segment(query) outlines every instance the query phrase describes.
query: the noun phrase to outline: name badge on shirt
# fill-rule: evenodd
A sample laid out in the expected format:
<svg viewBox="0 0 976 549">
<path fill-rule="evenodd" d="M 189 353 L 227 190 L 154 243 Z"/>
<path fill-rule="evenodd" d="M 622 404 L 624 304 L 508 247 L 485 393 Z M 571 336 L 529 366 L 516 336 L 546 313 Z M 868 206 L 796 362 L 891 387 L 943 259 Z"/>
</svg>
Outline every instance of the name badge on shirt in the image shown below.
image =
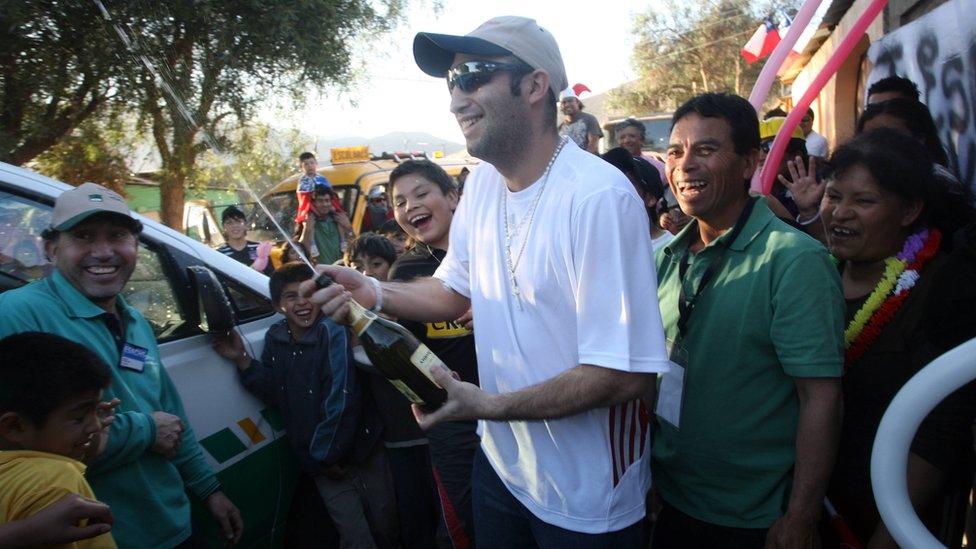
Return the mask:
<svg viewBox="0 0 976 549">
<path fill-rule="evenodd" d="M 663 375 L 659 390 L 655 412 L 658 417 L 666 422 L 676 429 L 680 429 L 680 419 L 683 401 L 683 396 L 685 377 L 685 368 L 688 363 L 688 352 L 678 343 L 668 340 L 668 347 L 670 366 L 670 370 Z"/>
<path fill-rule="evenodd" d="M 120 367 L 138 372 L 143 372 L 148 352 L 147 349 L 126 342 L 122 352 L 120 363 Z"/>
</svg>

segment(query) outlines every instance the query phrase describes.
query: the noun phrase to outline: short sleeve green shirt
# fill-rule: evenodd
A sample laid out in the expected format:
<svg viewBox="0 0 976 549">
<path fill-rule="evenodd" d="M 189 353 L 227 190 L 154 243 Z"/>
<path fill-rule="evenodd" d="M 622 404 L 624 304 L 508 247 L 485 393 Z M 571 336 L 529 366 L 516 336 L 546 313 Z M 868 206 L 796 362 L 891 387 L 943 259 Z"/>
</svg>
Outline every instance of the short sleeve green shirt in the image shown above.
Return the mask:
<svg viewBox="0 0 976 549">
<path fill-rule="evenodd" d="M 792 478 L 799 404 L 793 377 L 841 377 L 843 365 L 843 295 L 837 271 L 822 245 L 776 218 L 763 199 L 759 199 L 743 229 L 728 249 L 712 281 L 701 291 L 681 344 L 688 354 L 679 431 L 662 420 L 654 441 L 653 462 L 655 481 L 665 501 L 688 515 L 710 523 L 739 528 L 769 528 L 787 508 Z M 669 340 L 678 339 L 679 262 L 686 249 L 697 235 L 697 223 L 693 223 L 657 254 L 658 294 L 664 326 Z M 728 239 L 728 233 L 691 256 L 684 283 L 686 296 L 692 297 L 706 268 Z"/>
</svg>

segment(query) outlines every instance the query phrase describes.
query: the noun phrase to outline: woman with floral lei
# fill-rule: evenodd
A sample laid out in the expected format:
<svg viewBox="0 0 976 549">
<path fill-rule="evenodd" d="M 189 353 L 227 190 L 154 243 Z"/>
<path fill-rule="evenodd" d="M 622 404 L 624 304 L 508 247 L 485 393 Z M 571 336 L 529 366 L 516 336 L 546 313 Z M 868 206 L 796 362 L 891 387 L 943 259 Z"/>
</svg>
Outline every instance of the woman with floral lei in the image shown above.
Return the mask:
<svg viewBox="0 0 976 549">
<path fill-rule="evenodd" d="M 955 288 L 940 273 L 946 266 L 947 257 L 938 250 L 944 237 L 940 214 L 945 211 L 945 197 L 933 180 L 932 161 L 916 140 L 892 130 L 883 129 L 861 134 L 837 150 L 829 160 L 834 174 L 828 180 L 821 208 L 830 251 L 838 262 L 848 311 L 845 335 L 844 420 L 837 459 L 828 497 L 863 544 L 870 548 L 896 546 L 879 518 L 871 486 L 869 466 L 872 446 L 882 415 L 899 389 L 925 365 L 957 344 L 976 335 L 976 318 L 971 307 L 935 310 L 930 304 L 950 302 Z M 973 475 L 970 466 L 973 442 L 970 427 L 976 414 L 976 399 L 970 385 L 950 396 L 926 418 L 912 444 L 908 469 L 908 486 L 913 503 L 934 534 L 950 547 L 960 544 L 954 533 L 940 531 L 942 505 L 952 494 L 971 485 Z M 951 326 L 958 341 L 948 341 L 933 331 Z"/>
</svg>

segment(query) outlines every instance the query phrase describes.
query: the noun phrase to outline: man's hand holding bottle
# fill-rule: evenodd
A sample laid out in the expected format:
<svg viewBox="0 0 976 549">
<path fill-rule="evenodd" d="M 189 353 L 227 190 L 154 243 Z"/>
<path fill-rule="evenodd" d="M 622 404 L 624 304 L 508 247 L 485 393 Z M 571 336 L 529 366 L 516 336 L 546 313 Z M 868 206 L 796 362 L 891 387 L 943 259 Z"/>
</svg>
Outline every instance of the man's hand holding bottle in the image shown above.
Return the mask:
<svg viewBox="0 0 976 549">
<path fill-rule="evenodd" d="M 308 297 L 313 305 L 321 308 L 323 314 L 330 316 L 339 324 L 349 324 L 349 307 L 348 303 L 352 298 L 368 309 L 372 309 L 375 305 L 377 297 L 376 288 L 365 275 L 352 268 L 332 265 L 318 265 L 316 269 L 318 274 L 326 274 L 335 282 L 324 289 L 313 280 L 305 281 L 301 286 L 301 292 Z"/>
</svg>

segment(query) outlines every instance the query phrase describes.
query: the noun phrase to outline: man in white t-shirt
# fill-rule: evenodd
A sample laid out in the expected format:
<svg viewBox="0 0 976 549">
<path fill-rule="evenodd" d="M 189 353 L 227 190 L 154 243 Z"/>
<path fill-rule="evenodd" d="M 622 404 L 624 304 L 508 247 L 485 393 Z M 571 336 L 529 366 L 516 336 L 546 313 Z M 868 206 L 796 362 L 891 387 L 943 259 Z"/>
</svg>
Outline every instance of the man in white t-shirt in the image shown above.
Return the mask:
<svg viewBox="0 0 976 549">
<path fill-rule="evenodd" d="M 806 143 L 805 143 L 808 155 L 823 158 L 827 158 L 829 154 L 829 150 L 828 143 L 825 137 L 813 130 L 814 114 L 812 108 L 808 108 L 806 113 L 801 120 L 800 125 L 805 137 Z"/>
<path fill-rule="evenodd" d="M 471 154 L 483 160 L 466 181 L 465 193 L 452 222 L 449 251 L 433 278 L 374 284 L 349 268 L 321 267 L 339 283 L 314 292 L 313 302 L 338 319 L 344 319 L 350 297 L 397 317 L 428 321 L 451 320 L 472 308 L 481 387 L 454 379 L 447 370 L 434 367 L 433 378 L 448 391 L 448 400 L 434 412 L 415 411 L 423 428 L 445 420 L 480 419 L 482 442 L 472 474 L 476 545 L 483 547 L 569 546 L 636 547 L 642 543 L 641 521 L 650 477 L 648 460 L 651 436 L 645 399 L 652 395 L 656 374 L 668 370 L 645 207 L 630 183 L 617 169 L 556 135 L 555 98 L 567 85 L 563 62 L 554 38 L 532 19 L 498 16 L 465 36 L 419 33 L 413 50 L 419 67 L 431 76 L 447 76 L 452 105 Z M 424 224 L 423 206 L 408 214 Z"/>
</svg>

